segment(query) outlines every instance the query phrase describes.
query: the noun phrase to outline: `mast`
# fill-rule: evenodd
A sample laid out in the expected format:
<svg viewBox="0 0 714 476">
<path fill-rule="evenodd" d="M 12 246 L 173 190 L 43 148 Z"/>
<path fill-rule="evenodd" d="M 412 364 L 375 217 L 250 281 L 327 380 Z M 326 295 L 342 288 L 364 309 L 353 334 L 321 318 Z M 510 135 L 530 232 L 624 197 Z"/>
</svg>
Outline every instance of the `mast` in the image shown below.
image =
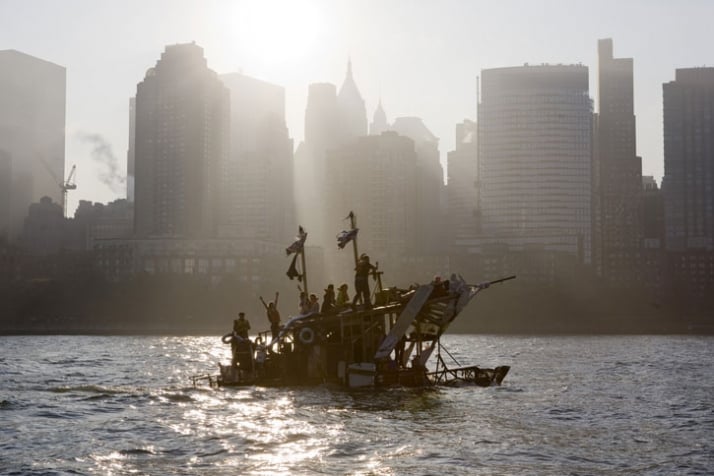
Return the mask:
<svg viewBox="0 0 714 476">
<path fill-rule="evenodd" d="M 305 250 L 304 245 L 302 249 L 300 252 L 301 256 L 302 274 L 304 286 L 304 291 L 307 299 L 308 296 L 309 298 L 309 294 L 307 276 L 306 265 Z"/>
<path fill-rule="evenodd" d="M 357 267 L 358 261 L 358 252 L 357 237 L 356 234 L 352 240 L 354 256 L 355 267 Z M 356 228 L 356 217 L 353 211 L 350 211 L 348 218 L 350 218 L 350 229 L 353 230 Z"/>
</svg>

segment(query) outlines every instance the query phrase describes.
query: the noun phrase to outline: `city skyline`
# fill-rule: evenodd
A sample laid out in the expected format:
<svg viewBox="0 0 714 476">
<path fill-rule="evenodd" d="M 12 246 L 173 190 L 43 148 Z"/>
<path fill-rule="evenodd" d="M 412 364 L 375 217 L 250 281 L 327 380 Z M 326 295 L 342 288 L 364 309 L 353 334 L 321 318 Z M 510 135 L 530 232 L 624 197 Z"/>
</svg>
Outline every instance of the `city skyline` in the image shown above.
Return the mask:
<svg viewBox="0 0 714 476">
<path fill-rule="evenodd" d="M 60 3 L 5 1 L 0 6 L 0 48 L 18 50 L 67 68 L 67 120 L 66 171 L 76 163 L 78 189 L 70 195 L 68 211 L 72 214 L 80 198 L 104 202 L 124 196 L 98 179 L 105 165 L 91 158 L 92 147 L 81 134 L 99 134 L 110 144 L 120 169 L 124 170 L 128 139 L 128 99 L 136 93 L 136 87 L 165 45 L 194 41 L 204 48 L 209 67 L 221 75 L 237 71 L 286 88 L 286 123 L 296 148 L 302 140 L 308 85 L 319 81 L 340 85 L 349 58 L 370 118 L 380 100 L 390 122 L 399 116 L 418 116 L 439 138 L 440 159 L 445 166 L 447 153 L 455 148 L 453 127 L 465 119 L 476 120 L 476 79 L 483 69 L 544 63 L 582 64 L 589 67 L 591 97 L 597 102 L 597 38 L 614 38 L 616 57 L 634 58 L 637 152 L 643 159 L 643 175 L 654 175 L 659 183 L 663 174 L 662 115 L 662 84 L 674 79 L 675 69 L 714 64 L 714 53 L 706 50 L 711 34 L 705 26 L 714 6 L 703 2 L 688 2 L 685 6 L 664 2 L 630 2 L 623 7 L 613 2 L 599 2 L 596 9 L 584 2 L 509 2 L 495 7 L 482 3 L 445 2 L 437 5 L 424 2 L 378 4 L 374 2 L 205 2 L 153 2 L 148 5 L 131 2 L 98 5 L 80 0 Z M 272 10 L 283 14 L 271 17 Z"/>
</svg>

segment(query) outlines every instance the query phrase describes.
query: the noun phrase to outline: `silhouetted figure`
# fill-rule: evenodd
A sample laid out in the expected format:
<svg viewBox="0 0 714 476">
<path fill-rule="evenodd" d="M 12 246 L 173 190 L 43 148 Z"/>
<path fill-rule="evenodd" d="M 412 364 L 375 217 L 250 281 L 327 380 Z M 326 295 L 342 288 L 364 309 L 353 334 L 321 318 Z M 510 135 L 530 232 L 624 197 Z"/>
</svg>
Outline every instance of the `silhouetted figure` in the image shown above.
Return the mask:
<svg viewBox="0 0 714 476">
<path fill-rule="evenodd" d="M 279 297 L 279 293 L 276 291 L 274 302 L 266 304 L 261 295 L 260 300 L 266 310 L 266 314 L 271 326 L 271 336 L 273 340 L 278 337 L 280 329 L 280 323 L 281 317 L 277 307 Z"/>
<path fill-rule="evenodd" d="M 335 309 L 336 304 L 336 300 L 334 288 L 334 284 L 329 284 L 327 288 L 324 290 L 323 301 L 321 309 L 321 313 L 332 313 Z"/>
<path fill-rule="evenodd" d="M 317 295 L 311 293 L 309 299 L 308 309 L 308 313 L 319 313 L 320 311 L 320 307 Z"/>
<path fill-rule="evenodd" d="M 348 291 L 348 286 L 346 283 L 342 283 L 338 289 L 338 292 L 336 300 L 336 306 L 338 311 L 344 309 L 350 302 Z"/>
<path fill-rule="evenodd" d="M 359 300 L 368 307 L 371 307 L 370 294 L 368 279 L 370 272 L 374 272 L 377 268 L 370 263 L 369 256 L 365 254 L 362 254 L 355 269 L 355 285 L 356 293 L 353 299 L 353 306 Z"/>
<path fill-rule="evenodd" d="M 250 324 L 245 318 L 245 312 L 239 312 L 239 319 L 234 321 L 233 330 L 235 334 L 243 339 L 248 339 L 248 332 L 250 328 Z"/>
<path fill-rule="evenodd" d="M 302 314 L 306 314 L 309 312 L 310 306 L 309 300 L 307 294 L 303 291 L 301 291 L 299 299 L 299 313 Z"/>
</svg>

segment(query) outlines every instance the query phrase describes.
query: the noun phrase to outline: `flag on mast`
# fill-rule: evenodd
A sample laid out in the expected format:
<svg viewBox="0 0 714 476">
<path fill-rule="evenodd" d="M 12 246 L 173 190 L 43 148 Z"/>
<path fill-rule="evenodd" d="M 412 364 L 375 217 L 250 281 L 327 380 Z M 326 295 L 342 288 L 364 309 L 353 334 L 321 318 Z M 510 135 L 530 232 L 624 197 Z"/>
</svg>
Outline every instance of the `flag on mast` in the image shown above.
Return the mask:
<svg viewBox="0 0 714 476">
<path fill-rule="evenodd" d="M 307 234 L 302 226 L 299 226 L 299 231 L 298 235 L 295 240 L 286 250 L 287 255 L 294 253 L 298 254 L 303 251 L 305 241 L 307 237 Z"/>
<path fill-rule="evenodd" d="M 292 260 L 291 264 L 286 274 L 289 278 L 291 280 L 292 280 L 297 277 L 298 281 L 302 282 L 302 274 L 300 274 L 297 268 L 296 261 L 297 261 L 298 253 L 296 253 Z"/>
<path fill-rule="evenodd" d="M 358 228 L 353 228 L 355 229 L 341 231 L 337 236 L 336 234 L 338 249 L 342 249 L 351 241 L 355 239 L 359 230 Z"/>
</svg>

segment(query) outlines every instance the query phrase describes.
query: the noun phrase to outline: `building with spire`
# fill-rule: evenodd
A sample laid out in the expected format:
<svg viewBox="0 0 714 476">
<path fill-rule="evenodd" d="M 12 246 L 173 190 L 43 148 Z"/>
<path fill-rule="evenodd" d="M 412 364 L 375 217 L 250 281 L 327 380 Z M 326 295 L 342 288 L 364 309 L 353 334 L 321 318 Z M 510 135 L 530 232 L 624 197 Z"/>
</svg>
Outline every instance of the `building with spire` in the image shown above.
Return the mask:
<svg viewBox="0 0 714 476">
<path fill-rule="evenodd" d="M 330 238 L 334 233 L 335 224 L 329 222 L 325 204 L 336 198 L 329 195 L 326 184 L 333 179 L 329 176 L 328 152 L 354 142 L 360 137 L 367 136 L 367 124 L 365 104 L 354 80 L 351 61 L 348 61 L 345 79 L 338 93 L 336 87 L 329 83 L 316 83 L 309 86 L 305 120 L 304 142 L 299 145 L 295 155 L 295 192 L 298 205 L 298 222 L 304 225 L 311 237 L 310 242 L 315 245 L 324 246 L 331 246 Z"/>
<path fill-rule="evenodd" d="M 389 130 L 389 124 L 387 120 L 387 117 L 382 105 L 381 98 L 374 113 L 373 117 L 373 121 L 370 125 L 369 134 L 372 135 L 379 135 L 383 132 Z"/>
<path fill-rule="evenodd" d="M 137 85 L 135 118 L 135 233 L 138 238 L 158 237 L 173 238 L 206 238 L 216 236 L 219 219 L 223 170 L 228 152 L 229 92 L 215 73 L 207 67 L 202 48 L 194 43 L 167 46 L 155 66 L 148 70 L 143 81 Z"/>
<path fill-rule="evenodd" d="M 347 143 L 352 141 L 359 137 L 367 136 L 367 117 L 365 103 L 358 89 L 353 77 L 351 60 L 349 60 L 346 75 L 337 97 L 337 101 L 339 112 L 339 122 L 341 141 L 343 143 Z"/>
</svg>

